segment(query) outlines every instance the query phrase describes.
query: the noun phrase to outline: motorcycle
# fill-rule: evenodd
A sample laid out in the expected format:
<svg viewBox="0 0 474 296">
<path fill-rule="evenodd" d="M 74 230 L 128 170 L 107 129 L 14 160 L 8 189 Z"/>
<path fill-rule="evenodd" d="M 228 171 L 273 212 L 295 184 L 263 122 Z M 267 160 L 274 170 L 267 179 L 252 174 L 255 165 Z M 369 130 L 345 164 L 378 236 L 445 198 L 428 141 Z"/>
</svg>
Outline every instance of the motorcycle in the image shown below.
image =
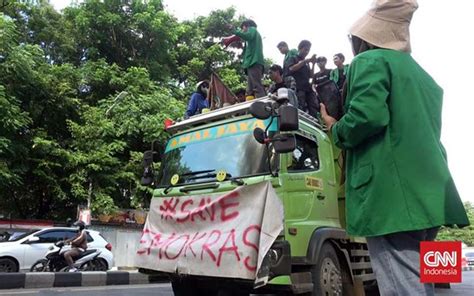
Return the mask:
<svg viewBox="0 0 474 296">
<path fill-rule="evenodd" d="M 45 258 L 39 260 L 34 263 L 30 269 L 31 272 L 66 272 L 70 269 L 64 257 L 64 253 L 71 249 L 71 246 L 63 241 L 58 241 L 51 246 L 46 254 Z M 79 270 L 77 271 L 107 271 L 107 266 L 105 266 L 102 260 L 98 259 L 101 251 L 97 249 L 89 249 L 74 258 L 73 256 L 74 262 L 73 266 Z"/>
</svg>

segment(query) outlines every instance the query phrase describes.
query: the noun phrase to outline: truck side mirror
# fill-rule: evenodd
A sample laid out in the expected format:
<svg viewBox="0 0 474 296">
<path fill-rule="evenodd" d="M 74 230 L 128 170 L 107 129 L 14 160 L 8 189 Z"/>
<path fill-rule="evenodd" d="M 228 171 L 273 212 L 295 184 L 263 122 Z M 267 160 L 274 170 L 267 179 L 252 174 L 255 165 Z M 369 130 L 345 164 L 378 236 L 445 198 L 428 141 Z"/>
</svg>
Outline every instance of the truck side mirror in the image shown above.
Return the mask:
<svg viewBox="0 0 474 296">
<path fill-rule="evenodd" d="M 158 141 L 153 141 L 152 144 L 151 150 L 148 150 L 144 152 L 143 161 L 144 171 L 141 180 L 141 184 L 145 186 L 152 185 L 154 181 L 154 173 L 153 166 L 154 162 L 157 162 L 161 160 L 161 150 L 162 152 L 161 146 Z"/>
<path fill-rule="evenodd" d="M 272 114 L 273 110 L 271 103 L 267 102 L 267 103 L 262 102 L 258 101 L 260 102 L 255 102 L 250 105 L 249 110 L 252 116 L 258 119 L 264 120 L 269 118 Z"/>
<path fill-rule="evenodd" d="M 148 150 L 144 152 L 143 163 L 144 167 L 144 171 L 141 180 L 141 184 L 145 186 L 153 184 L 154 178 L 153 165 L 154 161 L 154 154 L 157 153 L 152 150 Z"/>
<path fill-rule="evenodd" d="M 264 130 L 260 128 L 255 128 L 253 132 L 254 137 L 258 143 L 263 144 L 265 144 L 265 142 L 267 138 Z"/>
<path fill-rule="evenodd" d="M 164 150 L 164 148 L 162 144 L 157 140 L 156 140 L 152 142 L 151 150 L 153 153 L 153 162 L 157 162 L 161 161 L 161 157 Z"/>
<path fill-rule="evenodd" d="M 155 156 L 155 152 L 151 150 L 148 150 L 144 152 L 143 161 L 143 163 L 145 167 L 153 165 Z"/>
<path fill-rule="evenodd" d="M 275 136 L 274 136 L 272 140 L 274 149 L 278 153 L 285 153 L 292 152 L 295 150 L 296 146 L 296 139 L 294 135 L 292 134 L 279 134 Z"/>
<path fill-rule="evenodd" d="M 286 105 L 288 106 L 281 106 L 279 109 L 279 130 L 282 131 L 295 131 L 299 129 L 298 109 L 292 106 Z"/>
</svg>

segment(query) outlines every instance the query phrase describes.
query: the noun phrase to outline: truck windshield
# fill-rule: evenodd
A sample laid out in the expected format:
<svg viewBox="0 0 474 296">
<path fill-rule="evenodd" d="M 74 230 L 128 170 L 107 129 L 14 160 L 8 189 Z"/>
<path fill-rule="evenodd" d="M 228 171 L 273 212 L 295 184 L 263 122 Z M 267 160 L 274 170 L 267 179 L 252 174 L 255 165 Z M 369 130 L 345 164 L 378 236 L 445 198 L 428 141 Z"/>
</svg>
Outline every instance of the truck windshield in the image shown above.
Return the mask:
<svg viewBox="0 0 474 296">
<path fill-rule="evenodd" d="M 167 145 L 162 161 L 161 171 L 159 177 L 159 186 L 169 186 L 174 175 L 179 175 L 179 181 L 175 184 L 188 184 L 214 181 L 216 171 L 224 170 L 230 178 L 269 174 L 269 168 L 267 150 L 266 146 L 259 143 L 253 138 L 253 131 L 255 127 L 263 128 L 270 122 L 254 119 L 248 119 L 229 123 L 205 129 L 179 135 L 171 138 Z M 270 129 L 275 126 L 275 122 Z"/>
</svg>

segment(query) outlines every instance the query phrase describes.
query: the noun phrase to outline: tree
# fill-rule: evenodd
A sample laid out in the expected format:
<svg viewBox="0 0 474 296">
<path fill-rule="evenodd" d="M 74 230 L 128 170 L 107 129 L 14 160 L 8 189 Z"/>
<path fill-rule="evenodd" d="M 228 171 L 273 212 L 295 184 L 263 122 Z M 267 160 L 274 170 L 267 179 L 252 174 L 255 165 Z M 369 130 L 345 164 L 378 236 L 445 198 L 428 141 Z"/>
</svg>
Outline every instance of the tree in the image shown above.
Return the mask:
<svg viewBox="0 0 474 296">
<path fill-rule="evenodd" d="M 90 202 L 95 214 L 111 212 L 118 207 L 145 207 L 151 191 L 139 184 L 142 168 L 142 154 L 155 139 L 163 145 L 168 137 L 162 126 L 166 118 L 177 119 L 184 114 L 185 104 L 197 81 L 208 78 L 214 70 L 234 90 L 243 86 L 245 81 L 237 52 L 224 50 L 219 44 L 220 38 L 232 34 L 225 24 L 238 25 L 243 17 L 235 17 L 235 9 L 218 10 L 194 20 L 181 22 L 165 11 L 161 0 L 86 0 L 58 12 L 46 1 L 11 1 L 0 16 L 0 114 L 3 120 L 0 124 L 0 210 L 13 216 L 58 219 L 74 216 L 77 205 Z"/>
<path fill-rule="evenodd" d="M 469 202 L 464 203 L 464 204 L 470 223 L 470 225 L 464 228 L 460 229 L 456 227 L 455 228 L 441 227 L 436 240 L 445 241 L 461 241 L 469 246 L 474 246 L 474 206 Z"/>
</svg>

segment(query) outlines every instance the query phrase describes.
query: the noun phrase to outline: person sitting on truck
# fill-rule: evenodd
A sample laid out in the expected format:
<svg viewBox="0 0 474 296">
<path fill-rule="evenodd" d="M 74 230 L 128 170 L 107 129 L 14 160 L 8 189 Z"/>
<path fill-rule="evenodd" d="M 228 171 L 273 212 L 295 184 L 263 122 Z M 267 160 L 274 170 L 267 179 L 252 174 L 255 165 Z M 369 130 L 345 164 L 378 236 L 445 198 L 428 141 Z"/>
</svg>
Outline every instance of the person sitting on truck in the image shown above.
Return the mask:
<svg viewBox="0 0 474 296">
<path fill-rule="evenodd" d="M 339 119 L 342 115 L 342 102 L 340 93 L 337 86 L 334 81 L 330 80 L 330 74 L 331 70 L 326 68 L 327 59 L 322 56 L 316 58 L 316 63 L 320 69 L 319 72 L 315 73 L 312 80 L 312 88 L 316 93 L 319 99 L 327 108 L 329 115 L 337 119 Z"/>
<path fill-rule="evenodd" d="M 257 30 L 257 24 L 252 20 L 246 20 L 241 23 L 240 29 L 234 31 L 235 35 L 240 37 L 245 41 L 245 45 L 243 53 L 243 60 L 242 65 L 247 75 L 247 84 L 246 95 L 248 99 L 256 98 L 265 96 L 265 90 L 262 83 L 262 78 L 264 71 L 264 62 L 262 38 L 260 34 Z"/>
<path fill-rule="evenodd" d="M 69 267 L 69 272 L 75 272 L 78 270 L 74 266 L 74 261 L 73 257 L 77 257 L 87 249 L 87 235 L 85 231 L 85 223 L 82 221 L 78 221 L 73 224 L 73 226 L 78 227 L 78 231 L 77 235 L 73 238 L 64 242 L 66 243 L 70 243 L 72 248 L 64 253 L 64 257 Z"/>
<path fill-rule="evenodd" d="M 350 28 L 350 37 L 355 57 L 350 65 L 347 80 L 347 96 L 345 102 L 345 115 L 338 121 L 328 115 L 325 107 L 321 103 L 321 115 L 336 145 L 346 151 L 346 214 L 348 235 L 366 236 L 371 263 L 382 295 L 434 295 L 434 284 L 420 283 L 420 242 L 434 240 L 441 225 L 468 226 L 469 221 L 453 180 L 448 168 L 445 150 L 440 141 L 443 91 L 429 74 L 422 69 L 410 54 L 409 24 L 418 5 L 415 0 L 377 0 L 369 11 Z"/>
<path fill-rule="evenodd" d="M 191 96 L 187 109 L 185 113 L 185 118 L 188 118 L 197 114 L 201 113 L 203 109 L 208 108 L 209 108 L 209 102 L 207 98 L 207 96 L 209 88 L 209 82 L 206 80 L 202 81 L 201 81 L 196 84 L 196 92 L 194 92 Z"/>
<path fill-rule="evenodd" d="M 293 77 L 289 76 L 282 78 L 283 71 L 282 67 L 274 63 L 269 69 L 268 74 L 273 83 L 269 86 L 268 93 L 276 95 L 278 91 L 278 89 L 283 88 L 288 88 L 288 100 L 290 104 L 297 108 L 298 106 L 298 101 L 295 93 L 296 87 L 296 83 Z"/>
</svg>

